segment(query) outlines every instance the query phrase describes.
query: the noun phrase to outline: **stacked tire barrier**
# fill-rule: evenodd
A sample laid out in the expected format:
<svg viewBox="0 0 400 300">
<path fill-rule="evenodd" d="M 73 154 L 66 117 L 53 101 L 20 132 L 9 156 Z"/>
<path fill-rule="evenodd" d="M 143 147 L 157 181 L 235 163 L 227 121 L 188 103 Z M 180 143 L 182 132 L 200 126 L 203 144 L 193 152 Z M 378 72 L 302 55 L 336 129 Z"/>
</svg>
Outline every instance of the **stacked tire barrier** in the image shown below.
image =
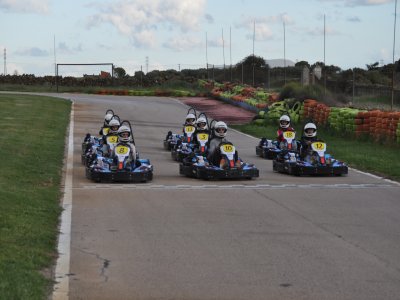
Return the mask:
<svg viewBox="0 0 400 300">
<path fill-rule="evenodd" d="M 399 136 L 400 136 L 399 126 L 400 112 L 386 112 L 378 110 L 368 111 L 359 113 L 357 123 L 359 124 L 357 128 L 357 135 L 367 135 L 367 134 L 377 141 L 395 141 L 400 142 Z"/>
<path fill-rule="evenodd" d="M 317 126 L 324 126 L 328 127 L 339 134 L 344 134 L 358 138 L 364 137 L 371 138 L 376 141 L 391 142 L 396 141 L 400 144 L 400 112 L 389 112 L 378 110 L 373 110 L 369 111 L 350 108 L 346 108 L 330 107 L 313 99 L 307 99 L 302 102 L 291 99 L 286 99 L 283 101 L 278 101 L 279 97 L 278 93 L 269 94 L 254 88 L 244 87 L 232 87 L 232 94 L 227 94 L 234 102 L 245 103 L 253 110 L 259 112 L 258 117 L 255 124 L 263 126 L 267 123 L 272 124 L 277 124 L 280 117 L 284 114 L 289 115 L 293 124 L 303 123 L 311 121 L 317 124 Z M 212 95 L 218 98 L 221 94 L 220 90 L 223 85 L 215 85 Z"/>
<path fill-rule="evenodd" d="M 285 114 L 289 116 L 293 124 L 297 124 L 300 120 L 300 113 L 302 106 L 301 102 L 298 101 L 293 104 L 289 104 L 294 99 L 288 99 L 286 100 L 272 103 L 268 108 L 268 111 L 264 114 L 264 119 L 269 123 L 274 124 L 278 124 L 278 121 L 281 116 Z"/>
<path fill-rule="evenodd" d="M 400 124 L 399 120 L 397 124 L 396 135 L 397 143 L 400 143 Z"/>
<path fill-rule="evenodd" d="M 356 109 L 348 108 L 330 108 L 330 112 L 326 124 L 332 129 L 338 132 L 349 134 L 351 135 L 355 135 L 358 127 L 357 127 L 360 122 L 356 118 L 360 111 Z"/>
<path fill-rule="evenodd" d="M 301 120 L 307 121 L 308 120 L 312 121 L 318 125 L 327 125 L 328 119 L 331 109 L 331 108 L 324 104 L 312 99 L 308 99 L 303 102 L 303 106 L 300 111 Z"/>
</svg>

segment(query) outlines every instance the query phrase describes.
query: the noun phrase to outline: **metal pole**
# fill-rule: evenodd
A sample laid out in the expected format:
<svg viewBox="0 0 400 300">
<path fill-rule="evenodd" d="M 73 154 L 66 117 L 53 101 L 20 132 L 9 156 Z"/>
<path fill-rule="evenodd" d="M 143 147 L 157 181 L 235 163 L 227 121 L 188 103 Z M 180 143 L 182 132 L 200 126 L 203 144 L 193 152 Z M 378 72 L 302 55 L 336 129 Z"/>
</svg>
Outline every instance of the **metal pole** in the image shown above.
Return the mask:
<svg viewBox="0 0 400 300">
<path fill-rule="evenodd" d="M 324 77 L 324 95 L 326 95 L 326 75 L 327 77 L 326 70 L 326 55 L 325 57 L 326 51 L 325 53 L 326 45 L 326 26 L 325 13 L 324 15 L 324 64 L 323 68 L 324 72 L 323 71 Z"/>
<path fill-rule="evenodd" d="M 353 73 L 353 77 L 352 92 L 352 102 L 354 105 L 355 91 L 355 70 L 354 68 L 352 69 Z"/>
<path fill-rule="evenodd" d="M 222 29 L 222 42 L 223 58 L 223 67 L 224 81 L 225 79 L 225 60 L 224 45 L 224 40 L 223 27 Z"/>
<path fill-rule="evenodd" d="M 140 68 L 141 70 L 141 74 L 140 72 L 141 80 L 141 88 L 143 85 L 143 77 L 142 64 Z"/>
<path fill-rule="evenodd" d="M 232 46 L 231 39 L 231 26 L 230 29 L 230 44 L 229 42 L 230 46 L 230 80 L 232 83 L 232 51 L 231 44 Z"/>
<path fill-rule="evenodd" d="M 395 73 L 395 58 L 394 60 L 395 52 L 395 47 L 396 29 L 397 10 L 397 0 L 395 2 L 395 9 L 394 26 L 393 45 L 393 64 L 392 79 L 392 83 L 391 102 L 391 110 L 393 110 L 394 100 L 394 91 Z"/>
<path fill-rule="evenodd" d="M 283 22 L 284 36 L 284 83 L 286 86 L 286 39 L 285 34 L 286 36 L 285 31 L 285 22 Z"/>
<path fill-rule="evenodd" d="M 57 94 L 59 90 L 58 89 L 58 64 L 56 64 L 56 88 Z"/>
<path fill-rule="evenodd" d="M 207 31 L 206 34 L 206 63 L 207 75 L 207 79 L 209 79 L 209 75 L 208 64 L 208 44 Z"/>
<path fill-rule="evenodd" d="M 243 85 L 244 79 L 244 70 L 243 63 L 241 64 L 242 68 L 241 67 L 242 71 L 241 82 Z"/>
<path fill-rule="evenodd" d="M 253 27 L 253 67 L 252 74 L 253 72 L 252 76 L 253 74 L 252 82 L 253 88 L 255 85 L 255 57 L 254 53 L 255 43 L 255 22 L 254 20 Z"/>
</svg>

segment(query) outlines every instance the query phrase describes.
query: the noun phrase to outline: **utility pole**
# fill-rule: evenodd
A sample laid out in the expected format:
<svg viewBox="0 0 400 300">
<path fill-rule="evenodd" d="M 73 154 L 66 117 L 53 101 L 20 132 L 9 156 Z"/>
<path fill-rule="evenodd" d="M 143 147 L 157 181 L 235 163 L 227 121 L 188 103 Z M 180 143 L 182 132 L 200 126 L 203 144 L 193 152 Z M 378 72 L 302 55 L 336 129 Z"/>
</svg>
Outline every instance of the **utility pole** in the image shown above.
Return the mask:
<svg viewBox="0 0 400 300">
<path fill-rule="evenodd" d="M 208 64 L 208 44 L 207 31 L 206 34 L 206 63 L 207 75 L 207 79 L 209 79 L 209 75 Z"/>
<path fill-rule="evenodd" d="M 146 58 L 146 75 L 148 73 L 149 59 L 147 55 Z"/>
<path fill-rule="evenodd" d="M 326 51 L 326 24 L 325 13 L 324 15 L 324 64 L 323 68 L 324 82 L 324 95 L 326 95 L 326 79 L 327 75 L 326 68 L 326 59 L 325 55 Z"/>
<path fill-rule="evenodd" d="M 232 76 L 233 78 L 232 73 L 232 47 L 231 32 L 231 26 L 230 29 L 230 43 L 229 41 L 230 47 L 230 79 L 231 83 L 233 79 Z"/>
<path fill-rule="evenodd" d="M 286 35 L 285 22 L 283 22 L 284 39 L 284 83 L 286 86 Z"/>
<path fill-rule="evenodd" d="M 391 103 L 391 110 L 393 110 L 394 100 L 394 91 L 395 73 L 395 57 L 394 59 L 395 53 L 395 47 L 396 29 L 397 10 L 397 0 L 395 2 L 395 12 L 394 23 L 394 27 L 393 46 L 393 63 L 392 80 L 392 84 Z"/>
<path fill-rule="evenodd" d="M 225 75 L 225 57 L 224 44 L 224 40 L 223 27 L 222 30 L 222 42 L 223 58 L 223 68 L 224 80 L 226 80 Z"/>
<path fill-rule="evenodd" d="M 254 51 L 255 45 L 254 47 L 255 43 L 255 22 L 254 20 L 253 27 L 253 64 L 252 75 L 253 75 L 252 82 L 253 88 L 255 85 L 255 56 Z"/>
<path fill-rule="evenodd" d="M 7 74 L 6 59 L 6 48 L 4 48 L 4 76 L 8 75 Z"/>
</svg>

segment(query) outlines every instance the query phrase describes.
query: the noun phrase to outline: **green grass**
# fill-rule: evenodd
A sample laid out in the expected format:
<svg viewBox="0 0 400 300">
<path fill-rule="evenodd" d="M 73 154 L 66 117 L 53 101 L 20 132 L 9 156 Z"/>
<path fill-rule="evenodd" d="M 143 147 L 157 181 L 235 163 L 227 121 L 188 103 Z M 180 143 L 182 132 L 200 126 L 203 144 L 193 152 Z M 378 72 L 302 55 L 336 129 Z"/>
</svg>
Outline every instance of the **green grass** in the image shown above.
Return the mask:
<svg viewBox="0 0 400 300">
<path fill-rule="evenodd" d="M 63 161 L 66 127 L 69 121 L 70 102 L 56 98 L 22 95 L 0 94 L 0 110 L 2 114 L 0 125 L 2 132 L 0 136 L 0 293 L 0 299 L 46 299 L 52 285 L 52 280 L 49 271 L 54 262 L 56 254 L 56 246 L 58 231 L 57 227 L 61 209 L 59 204 L 60 194 L 61 170 Z"/>
<path fill-rule="evenodd" d="M 327 144 L 327 152 L 334 156 L 335 158 L 345 162 L 351 167 L 355 168 L 398 181 L 400 181 L 400 162 L 399 158 L 400 144 L 388 144 L 376 143 L 370 140 L 358 140 L 348 136 L 339 136 L 329 130 L 322 128 L 318 128 L 318 137 L 324 140 Z M 264 126 L 257 126 L 250 123 L 245 125 L 236 125 L 231 127 L 256 137 L 276 138 L 276 134 L 277 126 L 270 125 Z M 302 131 L 300 125 L 295 128 L 299 139 Z"/>
</svg>

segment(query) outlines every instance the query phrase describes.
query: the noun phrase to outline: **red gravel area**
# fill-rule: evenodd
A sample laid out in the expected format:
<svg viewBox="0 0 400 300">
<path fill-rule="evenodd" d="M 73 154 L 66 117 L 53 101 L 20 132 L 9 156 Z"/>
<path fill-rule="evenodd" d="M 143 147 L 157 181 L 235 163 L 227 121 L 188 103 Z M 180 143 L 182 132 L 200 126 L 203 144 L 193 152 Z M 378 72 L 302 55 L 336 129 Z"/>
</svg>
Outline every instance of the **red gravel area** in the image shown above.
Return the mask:
<svg viewBox="0 0 400 300">
<path fill-rule="evenodd" d="M 238 107 L 216 100 L 208 98 L 196 97 L 191 97 L 189 98 L 179 98 L 179 100 L 189 106 L 193 107 L 199 112 L 204 112 L 207 116 L 217 120 L 226 122 L 228 125 L 233 124 L 242 124 L 249 123 L 256 114 L 243 108 Z"/>
</svg>

